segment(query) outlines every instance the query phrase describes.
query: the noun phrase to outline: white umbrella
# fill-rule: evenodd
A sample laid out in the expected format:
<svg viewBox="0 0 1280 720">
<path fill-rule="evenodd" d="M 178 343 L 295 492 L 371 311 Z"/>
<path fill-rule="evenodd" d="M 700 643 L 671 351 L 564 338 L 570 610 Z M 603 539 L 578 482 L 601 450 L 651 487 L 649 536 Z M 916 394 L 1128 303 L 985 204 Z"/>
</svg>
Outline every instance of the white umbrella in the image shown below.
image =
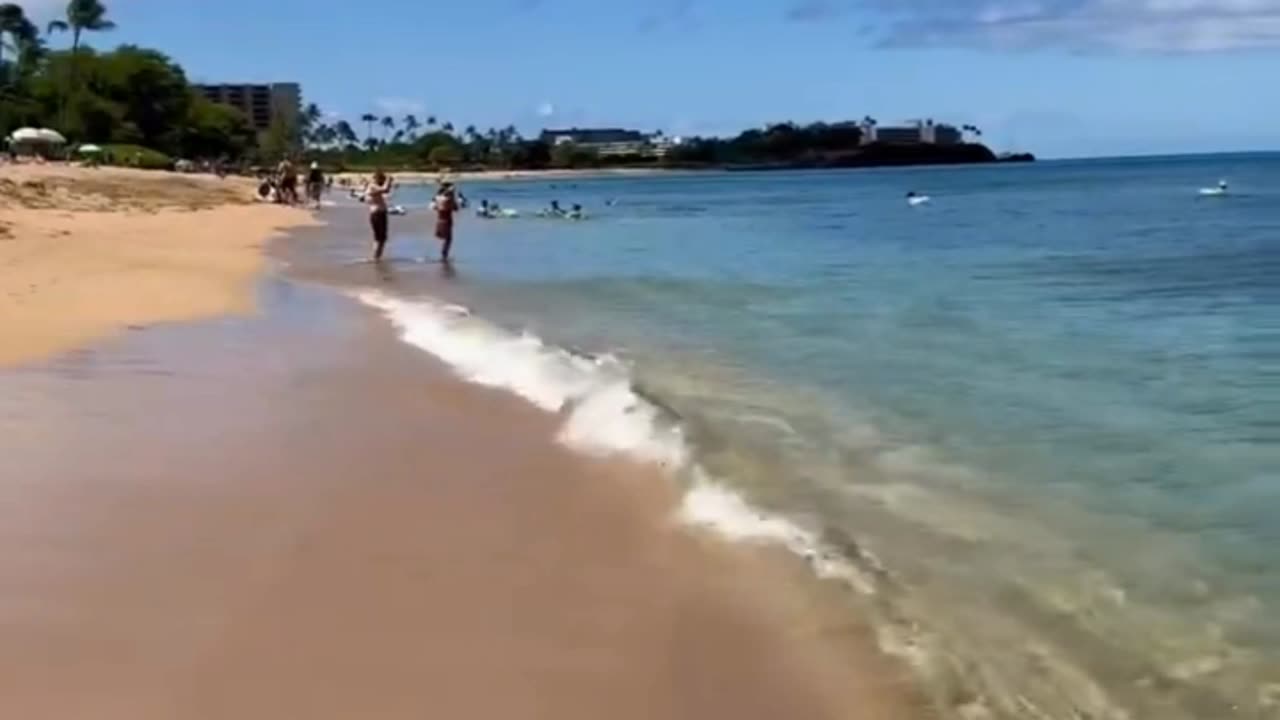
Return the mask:
<svg viewBox="0 0 1280 720">
<path fill-rule="evenodd" d="M 51 129 L 25 127 L 19 129 L 12 133 L 11 138 L 12 142 L 39 142 L 53 144 L 63 144 L 67 141 L 61 134 Z"/>
<path fill-rule="evenodd" d="M 101 153 L 102 149 L 100 146 L 92 144 L 86 144 L 78 147 L 76 152 L 84 154 L 94 154 Z"/>
</svg>

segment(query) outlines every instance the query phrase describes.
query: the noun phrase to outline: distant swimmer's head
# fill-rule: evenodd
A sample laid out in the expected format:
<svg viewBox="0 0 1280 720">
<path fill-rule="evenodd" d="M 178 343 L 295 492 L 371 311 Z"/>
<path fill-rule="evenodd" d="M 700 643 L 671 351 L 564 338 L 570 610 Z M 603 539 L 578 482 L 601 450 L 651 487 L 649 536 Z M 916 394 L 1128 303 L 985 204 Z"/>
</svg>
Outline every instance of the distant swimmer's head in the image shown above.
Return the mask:
<svg viewBox="0 0 1280 720">
<path fill-rule="evenodd" d="M 582 206 L 579 204 L 574 204 L 572 207 L 573 211 L 578 212 L 582 211 Z"/>
<path fill-rule="evenodd" d="M 909 191 L 906 195 L 907 198 L 913 198 L 917 197 L 917 193 L 914 191 Z"/>
<path fill-rule="evenodd" d="M 1221 180 L 1217 183 L 1219 188 L 1224 190 L 1228 188 L 1228 184 L 1225 180 Z"/>
</svg>

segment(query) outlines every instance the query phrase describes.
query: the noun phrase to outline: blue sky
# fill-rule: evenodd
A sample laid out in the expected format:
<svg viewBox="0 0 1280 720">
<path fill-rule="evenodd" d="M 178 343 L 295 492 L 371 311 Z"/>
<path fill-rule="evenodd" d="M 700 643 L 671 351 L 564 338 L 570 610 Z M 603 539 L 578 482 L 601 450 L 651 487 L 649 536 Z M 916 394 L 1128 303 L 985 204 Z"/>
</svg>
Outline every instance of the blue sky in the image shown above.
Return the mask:
<svg viewBox="0 0 1280 720">
<path fill-rule="evenodd" d="M 88 40 L 97 47 L 132 41 L 171 53 L 196 81 L 299 81 L 306 99 L 351 120 L 368 111 L 402 117 L 407 111 L 482 127 L 514 124 L 527 133 L 548 125 L 619 125 L 679 134 L 720 134 L 771 121 L 838 120 L 873 115 L 883 124 L 920 116 L 980 125 L 996 150 L 1030 150 L 1049 157 L 1266 149 L 1280 149 L 1280 0 L 470 0 L 464 3 L 432 0 L 107 0 L 120 29 Z M 48 18 L 62 0 L 25 0 L 29 13 Z"/>
</svg>

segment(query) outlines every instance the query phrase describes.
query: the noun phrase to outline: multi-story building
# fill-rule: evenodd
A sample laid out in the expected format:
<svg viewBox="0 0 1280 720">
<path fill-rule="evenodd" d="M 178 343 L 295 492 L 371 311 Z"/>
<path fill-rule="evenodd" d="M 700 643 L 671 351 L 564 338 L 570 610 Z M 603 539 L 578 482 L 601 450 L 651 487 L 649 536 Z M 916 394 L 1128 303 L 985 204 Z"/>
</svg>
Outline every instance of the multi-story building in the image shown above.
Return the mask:
<svg viewBox="0 0 1280 720">
<path fill-rule="evenodd" d="M 875 143 L 898 144 L 920 144 L 953 145 L 963 142 L 963 133 L 957 128 L 947 124 L 938 124 L 931 120 L 920 120 L 900 126 L 879 126 L 869 122 L 862 125 L 863 134 L 862 139 L 863 144 Z"/>
<path fill-rule="evenodd" d="M 652 154 L 650 140 L 643 132 L 616 128 L 571 128 L 569 129 L 546 129 L 541 134 L 540 139 L 548 144 L 553 146 L 571 143 L 577 146 L 594 151 L 601 156 L 639 155 Z"/>
<path fill-rule="evenodd" d="M 299 83 L 274 83 L 270 84 L 201 84 L 194 86 L 209 101 L 232 106 L 244 112 L 253 128 L 260 133 L 265 132 L 271 125 L 273 118 L 278 116 L 287 122 L 295 122 L 299 114 L 301 97 Z"/>
</svg>

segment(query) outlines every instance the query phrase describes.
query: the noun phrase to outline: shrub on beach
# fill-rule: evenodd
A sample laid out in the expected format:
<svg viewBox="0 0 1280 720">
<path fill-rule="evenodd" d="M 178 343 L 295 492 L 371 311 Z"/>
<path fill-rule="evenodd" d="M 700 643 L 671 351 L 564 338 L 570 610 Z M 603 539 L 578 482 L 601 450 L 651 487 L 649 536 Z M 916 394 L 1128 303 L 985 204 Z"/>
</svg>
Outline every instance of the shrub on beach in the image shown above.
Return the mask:
<svg viewBox="0 0 1280 720">
<path fill-rule="evenodd" d="M 109 144 L 103 146 L 104 154 L 104 159 L 107 164 L 129 167 L 137 167 L 142 169 L 163 170 L 172 169 L 174 160 L 169 156 L 156 150 L 133 144 Z"/>
</svg>

